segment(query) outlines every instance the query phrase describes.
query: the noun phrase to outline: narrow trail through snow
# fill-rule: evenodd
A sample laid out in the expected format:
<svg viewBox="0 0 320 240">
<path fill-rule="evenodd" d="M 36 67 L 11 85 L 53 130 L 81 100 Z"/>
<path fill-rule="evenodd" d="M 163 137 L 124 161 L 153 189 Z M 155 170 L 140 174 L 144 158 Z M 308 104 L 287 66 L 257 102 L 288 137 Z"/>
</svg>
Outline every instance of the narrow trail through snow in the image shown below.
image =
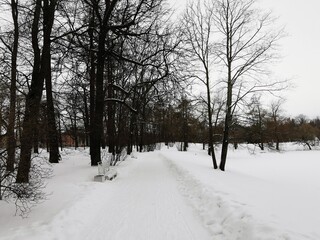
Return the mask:
<svg viewBox="0 0 320 240">
<path fill-rule="evenodd" d="M 99 223 L 88 233 L 85 239 L 111 239 L 116 240 L 131 239 L 144 240 L 157 239 L 161 240 L 168 239 L 182 239 L 186 240 L 191 239 L 210 239 L 208 232 L 200 224 L 193 212 L 192 208 L 187 205 L 177 188 L 177 182 L 164 161 L 158 154 L 151 153 L 147 154 L 139 155 L 139 159 L 134 161 L 134 165 L 126 174 L 126 176 L 121 176 L 114 182 L 115 186 L 111 192 L 112 196 L 108 201 L 104 202 L 104 206 L 99 215 L 96 217 Z"/>
</svg>

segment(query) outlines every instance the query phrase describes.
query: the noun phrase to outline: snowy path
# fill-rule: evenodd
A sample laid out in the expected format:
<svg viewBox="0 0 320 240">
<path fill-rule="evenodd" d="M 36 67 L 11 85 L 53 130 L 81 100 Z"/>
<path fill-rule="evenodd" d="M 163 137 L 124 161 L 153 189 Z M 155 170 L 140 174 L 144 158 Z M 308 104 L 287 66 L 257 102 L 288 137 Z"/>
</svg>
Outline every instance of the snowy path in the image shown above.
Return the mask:
<svg viewBox="0 0 320 240">
<path fill-rule="evenodd" d="M 138 159 L 128 159 L 119 170 L 119 175 L 113 182 L 97 183 L 90 182 L 80 183 L 78 187 L 83 187 L 85 191 L 74 204 L 59 211 L 55 216 L 44 221 L 35 222 L 23 227 L 17 227 L 7 232 L 6 237 L 0 239 L 34 239 L 44 240 L 48 239 L 67 240 L 73 239 L 82 240 L 144 240 L 173 240 L 177 239 L 192 240 L 199 239 L 203 240 L 210 239 L 210 234 L 201 224 L 200 220 L 192 208 L 186 203 L 186 199 L 180 195 L 176 178 L 166 160 L 157 153 L 145 153 L 139 155 Z"/>
<path fill-rule="evenodd" d="M 135 163 L 135 165 L 125 177 L 117 180 L 116 184 L 117 186 L 112 193 L 114 199 L 107 203 L 108 206 L 101 212 L 101 216 L 97 216 L 101 224 L 98 224 L 92 232 L 87 235 L 87 239 L 92 239 L 93 234 L 95 239 L 147 239 L 209 239 L 208 233 L 200 226 L 199 221 L 195 221 L 195 217 L 192 212 L 178 192 L 175 180 L 168 170 L 168 168 L 163 161 L 154 154 L 143 154 Z"/>
<path fill-rule="evenodd" d="M 112 193 L 112 197 L 105 203 L 105 207 L 97 218 L 100 222 L 87 235 L 85 239 L 120 239 L 118 240 L 129 239 L 145 240 L 154 239 L 209 239 L 209 235 L 195 219 L 191 208 L 187 206 L 184 200 L 180 195 L 177 189 L 177 184 L 163 160 L 155 153 L 140 155 L 139 160 L 136 160 L 135 165 L 127 174 L 124 178 L 118 179 L 114 184 L 117 186 Z"/>
</svg>

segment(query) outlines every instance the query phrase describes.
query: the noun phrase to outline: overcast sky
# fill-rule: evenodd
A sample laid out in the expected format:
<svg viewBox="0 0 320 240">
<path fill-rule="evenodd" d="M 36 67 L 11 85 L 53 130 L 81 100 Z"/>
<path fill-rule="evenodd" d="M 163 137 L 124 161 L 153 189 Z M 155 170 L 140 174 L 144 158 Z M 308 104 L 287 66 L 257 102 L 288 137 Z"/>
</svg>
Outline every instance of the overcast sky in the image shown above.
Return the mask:
<svg viewBox="0 0 320 240">
<path fill-rule="evenodd" d="M 303 114 L 311 118 L 318 116 L 320 117 L 320 78 L 319 74 L 320 68 L 320 4 L 320 0 L 266 0 L 258 0 L 260 7 L 267 10 L 271 9 L 275 16 L 279 16 L 278 23 L 285 26 L 286 33 L 289 35 L 282 41 L 282 58 L 281 63 L 274 67 L 275 76 L 278 76 L 283 79 L 290 79 L 295 88 L 282 94 L 287 99 L 284 105 L 284 109 L 287 115 L 294 117 L 299 114 Z M 174 0 L 174 6 L 182 9 L 187 0 Z"/>
</svg>

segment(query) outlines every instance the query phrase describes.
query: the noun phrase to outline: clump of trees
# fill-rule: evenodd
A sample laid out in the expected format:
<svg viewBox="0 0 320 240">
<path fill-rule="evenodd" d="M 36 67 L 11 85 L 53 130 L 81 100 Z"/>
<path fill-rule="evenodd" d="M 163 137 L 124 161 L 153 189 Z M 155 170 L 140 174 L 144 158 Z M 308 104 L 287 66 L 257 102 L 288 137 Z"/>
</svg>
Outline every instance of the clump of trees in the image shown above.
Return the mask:
<svg viewBox="0 0 320 240">
<path fill-rule="evenodd" d="M 49 153 L 49 163 L 59 163 L 60 159 L 59 146 L 62 147 L 63 136 L 70 136 L 79 147 L 79 138 L 84 137 L 83 145 L 90 146 L 91 165 L 95 167 L 101 159 L 101 148 L 107 148 L 113 155 L 121 153 L 125 147 L 129 154 L 135 144 L 140 152 L 153 147 L 157 140 L 159 128 L 152 114 L 156 106 L 160 109 L 166 106 L 158 104 L 169 102 L 183 87 L 182 80 L 178 78 L 173 69 L 178 57 L 177 48 L 180 40 L 175 36 L 177 31 L 171 25 L 168 19 L 168 11 L 163 0 L 132 0 L 126 1 L 116 0 L 93 1 L 89 0 L 55 1 L 43 0 L 31 1 L 13 0 L 0 2 L 8 21 L 2 23 L 0 35 L 0 72 L 1 104 L 0 119 L 1 147 L 5 151 L 1 163 L 2 183 L 6 181 L 6 186 L 26 186 L 32 182 L 34 161 L 32 156 L 39 151 L 39 147 L 46 147 Z"/>
<path fill-rule="evenodd" d="M 242 126 L 244 130 L 242 134 L 242 138 L 244 142 L 257 144 L 261 150 L 264 150 L 267 145 L 270 149 L 281 150 L 280 143 L 291 142 L 301 144 L 307 146 L 307 148 L 311 150 L 313 146 L 317 145 L 319 142 L 319 127 L 316 123 L 320 120 L 317 118 L 309 120 L 306 116 L 302 115 L 293 118 L 285 116 L 282 106 L 283 102 L 282 100 L 270 103 L 270 107 L 264 107 L 257 99 L 253 99 L 253 105 L 249 105 L 249 109 L 250 111 L 246 117 L 246 122 L 247 126 Z"/>
<path fill-rule="evenodd" d="M 231 131 L 233 126 L 237 122 L 236 114 L 241 108 L 241 104 L 249 97 L 258 92 L 272 92 L 279 91 L 285 88 L 283 81 L 272 81 L 268 76 L 268 71 L 267 64 L 274 60 L 277 56 L 277 46 L 279 41 L 283 36 L 283 30 L 274 28 L 273 19 L 270 13 L 261 11 L 257 9 L 255 0 L 217 0 L 215 1 L 197 1 L 188 5 L 183 19 L 186 23 L 185 25 L 187 48 L 191 62 L 197 61 L 198 63 L 191 66 L 193 71 L 197 73 L 194 77 L 205 84 L 207 93 L 207 105 L 209 132 L 209 144 L 212 145 L 212 119 L 213 111 L 212 92 L 224 91 L 224 117 L 222 139 L 222 148 L 219 168 L 224 172 L 226 163 Z M 219 79 L 214 83 L 209 80 L 210 73 L 218 75 Z M 212 153 L 214 168 L 217 168 L 215 161 L 214 153 Z M 213 150 L 213 146 L 209 148 Z"/>
</svg>

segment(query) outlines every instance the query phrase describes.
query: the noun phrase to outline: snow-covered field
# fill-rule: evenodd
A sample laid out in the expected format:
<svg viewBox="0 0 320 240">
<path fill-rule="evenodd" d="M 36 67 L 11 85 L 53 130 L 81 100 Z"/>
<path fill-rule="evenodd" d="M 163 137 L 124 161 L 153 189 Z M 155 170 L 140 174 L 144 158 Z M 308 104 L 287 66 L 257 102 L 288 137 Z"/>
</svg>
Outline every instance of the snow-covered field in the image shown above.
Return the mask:
<svg viewBox="0 0 320 240">
<path fill-rule="evenodd" d="M 28 218 L 23 219 L 15 214 L 14 206 L 5 202 L 0 202 L 0 239 L 50 239 L 67 240 L 74 239 L 150 240 L 207 239 L 220 240 L 292 239 L 297 240 L 320 239 L 320 174 L 320 151 L 292 151 L 296 146 L 281 152 L 261 152 L 252 146 L 242 146 L 237 150 L 230 149 L 226 172 L 213 170 L 210 158 L 200 145 L 191 145 L 188 152 L 179 152 L 174 148 L 163 147 L 162 150 L 149 153 L 135 153 L 135 158 L 129 157 L 117 166 L 118 176 L 115 180 L 102 183 L 93 182 L 93 177 L 97 172 L 97 168 L 90 167 L 88 150 L 64 150 L 61 164 L 54 165 L 54 176 L 48 180 L 47 189 L 50 194 L 47 201 L 33 208 Z"/>
</svg>

